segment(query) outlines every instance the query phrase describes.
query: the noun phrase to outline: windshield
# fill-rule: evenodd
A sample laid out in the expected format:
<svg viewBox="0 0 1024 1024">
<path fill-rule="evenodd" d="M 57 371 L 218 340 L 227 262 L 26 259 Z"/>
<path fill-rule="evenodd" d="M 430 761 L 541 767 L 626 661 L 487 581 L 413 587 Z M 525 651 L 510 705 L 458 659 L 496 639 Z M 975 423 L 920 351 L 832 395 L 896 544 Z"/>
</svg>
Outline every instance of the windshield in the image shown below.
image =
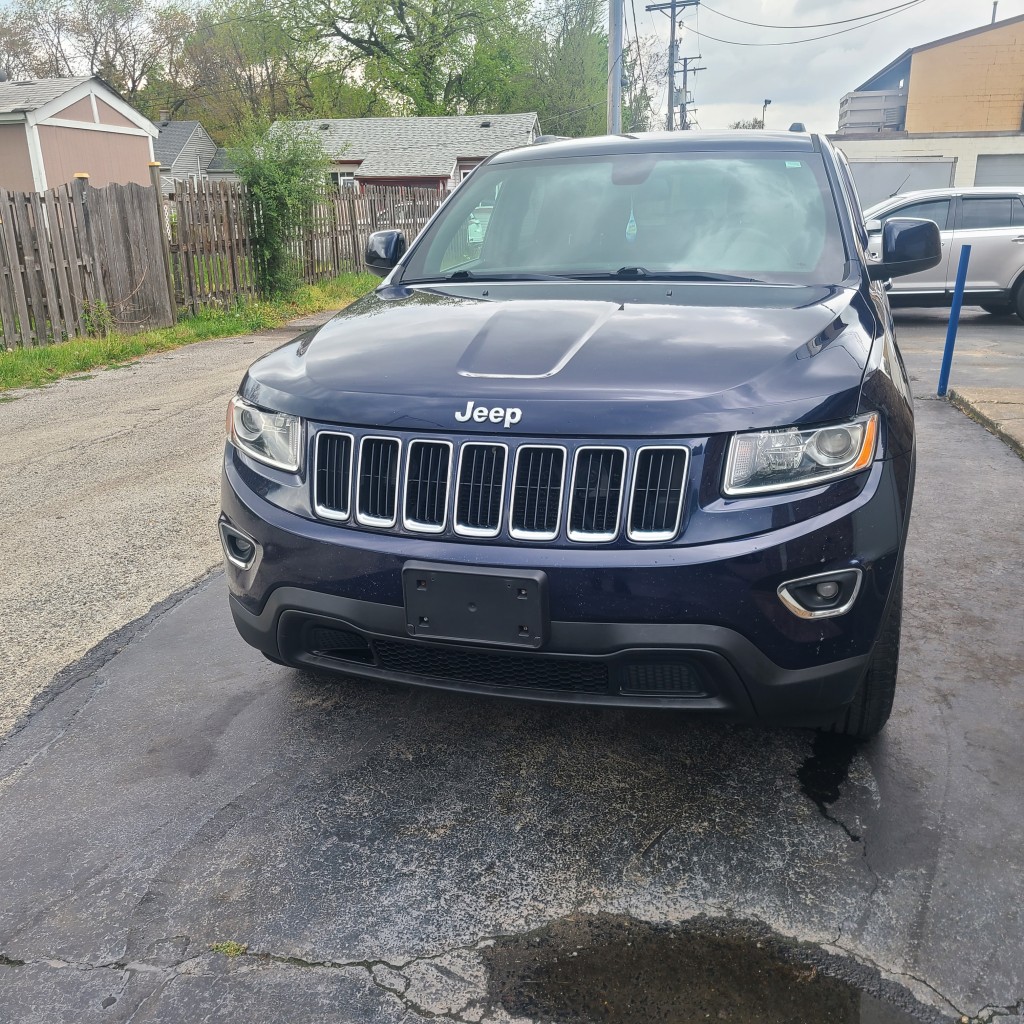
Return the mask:
<svg viewBox="0 0 1024 1024">
<path fill-rule="evenodd" d="M 414 249 L 403 275 L 404 282 L 467 278 L 484 279 L 549 276 L 694 277 L 802 284 L 839 282 L 844 278 L 845 255 L 837 213 L 819 153 L 634 153 L 625 155 L 499 162 L 481 167 L 457 192 Z"/>
</svg>

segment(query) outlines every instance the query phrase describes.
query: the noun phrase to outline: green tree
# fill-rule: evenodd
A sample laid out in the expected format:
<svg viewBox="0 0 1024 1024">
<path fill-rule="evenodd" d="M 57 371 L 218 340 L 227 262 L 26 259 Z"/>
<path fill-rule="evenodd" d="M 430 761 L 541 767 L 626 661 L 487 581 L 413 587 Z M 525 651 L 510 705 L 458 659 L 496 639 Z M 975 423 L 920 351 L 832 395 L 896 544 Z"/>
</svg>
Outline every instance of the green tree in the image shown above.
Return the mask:
<svg viewBox="0 0 1024 1024">
<path fill-rule="evenodd" d="M 238 175 L 247 187 L 250 226 L 257 283 L 260 293 L 269 296 L 287 294 L 299 283 L 298 269 L 291 242 L 307 226 L 314 208 L 326 195 L 329 160 L 318 135 L 297 124 L 279 122 L 270 128 L 265 120 L 252 120 L 243 126 L 237 144 L 230 148 L 229 154 Z"/>
<path fill-rule="evenodd" d="M 199 10 L 191 29 L 183 39 L 172 66 L 148 79 L 141 101 L 147 113 L 154 118 L 160 109 L 174 110 L 176 117 L 199 119 L 215 138 L 232 138 L 241 123 L 260 118 L 270 121 L 285 117 L 353 117 L 389 114 L 388 104 L 380 94 L 355 79 L 349 58 L 331 41 L 313 36 L 295 24 L 280 21 L 261 0 L 234 0 L 223 6 Z"/>
<path fill-rule="evenodd" d="M 602 134 L 606 126 L 606 109 L 608 48 L 601 0 L 547 0 L 535 13 L 525 35 L 525 65 L 515 81 L 515 106 L 522 110 L 536 110 L 543 130 L 552 134 L 579 136 Z"/>
<path fill-rule="evenodd" d="M 729 129 L 764 129 L 764 123 L 762 119 L 756 117 L 745 120 L 739 120 L 730 124 Z"/>
<path fill-rule="evenodd" d="M 338 56 L 370 89 L 388 98 L 398 113 L 424 115 L 448 114 L 483 109 L 508 96 L 507 81 L 515 74 L 520 55 L 518 35 L 526 21 L 529 0 L 310 0 L 308 4 L 277 7 L 278 20 L 293 22 L 297 30 L 309 37 L 330 40 L 338 46 Z"/>
</svg>

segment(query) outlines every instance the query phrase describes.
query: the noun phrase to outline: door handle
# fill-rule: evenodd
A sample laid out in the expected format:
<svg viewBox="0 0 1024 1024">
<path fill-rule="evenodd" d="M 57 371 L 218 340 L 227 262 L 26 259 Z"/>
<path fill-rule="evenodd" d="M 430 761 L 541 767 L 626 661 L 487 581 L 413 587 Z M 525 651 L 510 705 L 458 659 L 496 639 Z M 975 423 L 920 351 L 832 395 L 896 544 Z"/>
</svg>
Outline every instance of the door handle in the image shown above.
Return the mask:
<svg viewBox="0 0 1024 1024">
<path fill-rule="evenodd" d="M 1012 239 L 1015 243 L 1021 244 L 1024 243 L 1024 235 L 1020 235 L 1022 236 L 1017 236 Z"/>
</svg>

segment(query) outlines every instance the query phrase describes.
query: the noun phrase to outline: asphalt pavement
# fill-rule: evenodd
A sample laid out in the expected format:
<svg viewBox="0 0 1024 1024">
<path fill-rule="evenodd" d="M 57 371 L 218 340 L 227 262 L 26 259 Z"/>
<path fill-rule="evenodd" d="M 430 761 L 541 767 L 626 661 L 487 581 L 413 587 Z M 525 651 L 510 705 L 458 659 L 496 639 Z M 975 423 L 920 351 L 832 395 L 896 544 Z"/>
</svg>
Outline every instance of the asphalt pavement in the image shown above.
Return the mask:
<svg viewBox="0 0 1024 1024">
<path fill-rule="evenodd" d="M 219 474 L 226 405 L 251 361 L 333 314 L 304 318 L 283 329 L 195 344 L 115 368 L 67 378 L 44 388 L 0 394 L 0 547 L 0 737 L 60 671 L 108 635 L 221 563 L 220 546 L 214 525 L 219 505 Z"/>
<path fill-rule="evenodd" d="M 239 641 L 229 621 L 223 579 L 217 574 L 103 643 L 42 699 L 0 750 L 0 1020 L 14 1022 L 374 1021 L 622 1022 L 706 1020 L 814 1022 L 1024 1017 L 1024 673 L 1020 581 L 1024 575 L 1024 468 L 1016 454 L 943 401 L 918 403 L 919 459 L 915 516 L 908 550 L 903 660 L 894 716 L 881 739 L 860 748 L 793 730 L 771 731 L 665 714 L 520 704 L 310 675 L 270 665 Z M 906 346 L 921 391 L 935 341 L 921 336 Z M 794 995 L 814 1001 L 812 1010 L 782 1005 Z M 736 993 L 741 987 L 753 1010 L 744 1017 Z"/>
<path fill-rule="evenodd" d="M 975 307 L 968 307 L 963 312 L 955 348 L 948 397 L 951 403 L 978 422 L 1024 458 L 1024 321 L 1015 316 L 994 317 Z M 899 340 L 919 395 L 934 397 L 939 375 L 938 368 L 948 322 L 948 310 L 942 309 L 896 310 Z"/>
</svg>

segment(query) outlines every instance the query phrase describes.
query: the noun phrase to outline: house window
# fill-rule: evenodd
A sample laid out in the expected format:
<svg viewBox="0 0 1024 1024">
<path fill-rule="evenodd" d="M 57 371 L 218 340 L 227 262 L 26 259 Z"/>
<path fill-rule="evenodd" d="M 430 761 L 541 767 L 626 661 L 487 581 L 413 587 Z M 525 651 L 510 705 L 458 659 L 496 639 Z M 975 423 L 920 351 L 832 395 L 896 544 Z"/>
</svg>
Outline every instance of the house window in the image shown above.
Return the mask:
<svg viewBox="0 0 1024 1024">
<path fill-rule="evenodd" d="M 351 189 L 356 189 L 355 175 L 354 171 L 334 171 L 329 173 L 329 177 L 333 186 L 338 190 Z"/>
</svg>

